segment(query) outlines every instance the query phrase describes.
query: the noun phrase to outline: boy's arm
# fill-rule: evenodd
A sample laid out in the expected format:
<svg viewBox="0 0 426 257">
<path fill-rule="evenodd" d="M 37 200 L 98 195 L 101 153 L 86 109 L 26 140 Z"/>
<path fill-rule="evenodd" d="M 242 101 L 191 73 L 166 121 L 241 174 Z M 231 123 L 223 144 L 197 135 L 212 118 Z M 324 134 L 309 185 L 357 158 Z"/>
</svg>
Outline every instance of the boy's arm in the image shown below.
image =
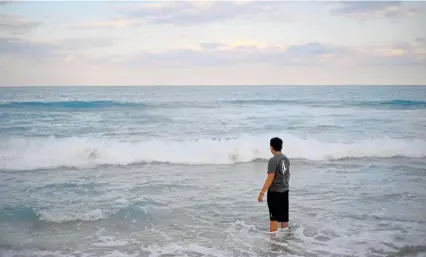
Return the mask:
<svg viewBox="0 0 426 257">
<path fill-rule="evenodd" d="M 261 195 L 263 195 L 268 188 L 269 188 L 273 181 L 275 174 L 276 173 L 268 173 L 267 177 L 264 183 L 264 185 L 261 191 L 260 192 Z"/>
<path fill-rule="evenodd" d="M 274 160 L 270 159 L 268 163 L 267 174 L 268 174 L 263 187 L 259 194 L 258 199 L 259 202 L 261 202 L 263 198 L 263 196 L 265 192 L 269 188 L 273 181 L 275 176 L 276 162 L 275 164 Z"/>
</svg>

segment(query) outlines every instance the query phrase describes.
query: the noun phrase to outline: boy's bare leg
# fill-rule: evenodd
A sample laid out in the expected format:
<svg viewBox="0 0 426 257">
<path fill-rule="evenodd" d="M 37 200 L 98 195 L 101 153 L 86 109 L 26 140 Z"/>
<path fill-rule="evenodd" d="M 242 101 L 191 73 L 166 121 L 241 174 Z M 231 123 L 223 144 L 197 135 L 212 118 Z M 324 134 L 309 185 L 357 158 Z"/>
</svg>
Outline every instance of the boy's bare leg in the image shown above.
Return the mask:
<svg viewBox="0 0 426 257">
<path fill-rule="evenodd" d="M 278 229 L 278 222 L 276 221 L 270 221 L 270 232 L 276 232 Z"/>
<path fill-rule="evenodd" d="M 288 228 L 288 222 L 281 222 L 281 228 Z"/>
</svg>

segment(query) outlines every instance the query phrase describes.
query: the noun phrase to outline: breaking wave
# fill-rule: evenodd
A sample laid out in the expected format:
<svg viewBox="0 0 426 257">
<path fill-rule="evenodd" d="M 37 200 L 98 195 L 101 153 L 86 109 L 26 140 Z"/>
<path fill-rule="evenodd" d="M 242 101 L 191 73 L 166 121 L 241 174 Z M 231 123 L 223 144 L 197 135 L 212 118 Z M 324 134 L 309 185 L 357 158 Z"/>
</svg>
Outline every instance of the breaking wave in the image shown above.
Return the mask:
<svg viewBox="0 0 426 257">
<path fill-rule="evenodd" d="M 36 211 L 39 220 L 51 223 L 61 223 L 79 221 L 95 221 L 109 217 L 109 213 L 100 209 L 90 210 L 85 212 L 73 211 L 60 212 L 44 211 Z"/>
<path fill-rule="evenodd" d="M 74 167 L 78 168 L 105 165 L 127 165 L 137 163 L 154 163 L 159 162 L 164 163 L 193 165 L 206 164 L 210 165 L 249 162 L 261 159 L 268 159 L 270 155 L 268 144 L 270 138 L 266 136 L 244 136 L 233 139 L 207 139 L 176 141 L 157 139 L 141 141 L 124 141 L 116 139 L 87 138 L 83 137 L 57 138 L 53 137 L 45 138 L 10 138 L 0 143 L 0 170 L 22 170 L 45 169 L 60 167 Z M 326 160 L 335 160 L 347 158 L 365 158 L 374 157 L 383 158 L 398 157 L 421 158 L 426 156 L 426 141 L 419 139 L 395 139 L 384 137 L 353 141 L 337 141 L 333 142 L 321 141 L 311 138 L 301 138 L 288 135 L 282 137 L 284 142 L 284 151 L 291 159 L 301 159 L 317 161 Z"/>
</svg>

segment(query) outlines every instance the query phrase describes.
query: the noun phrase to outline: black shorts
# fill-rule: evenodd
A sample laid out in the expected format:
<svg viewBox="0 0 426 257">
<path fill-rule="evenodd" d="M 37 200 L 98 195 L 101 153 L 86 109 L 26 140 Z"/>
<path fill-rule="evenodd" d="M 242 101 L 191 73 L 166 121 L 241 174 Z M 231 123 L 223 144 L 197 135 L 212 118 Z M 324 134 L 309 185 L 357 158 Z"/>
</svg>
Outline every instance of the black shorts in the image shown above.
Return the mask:
<svg viewBox="0 0 426 257">
<path fill-rule="evenodd" d="M 289 192 L 288 190 L 284 192 L 274 192 L 268 191 L 267 194 L 267 201 L 270 217 L 270 221 L 287 222 L 289 221 Z"/>
</svg>

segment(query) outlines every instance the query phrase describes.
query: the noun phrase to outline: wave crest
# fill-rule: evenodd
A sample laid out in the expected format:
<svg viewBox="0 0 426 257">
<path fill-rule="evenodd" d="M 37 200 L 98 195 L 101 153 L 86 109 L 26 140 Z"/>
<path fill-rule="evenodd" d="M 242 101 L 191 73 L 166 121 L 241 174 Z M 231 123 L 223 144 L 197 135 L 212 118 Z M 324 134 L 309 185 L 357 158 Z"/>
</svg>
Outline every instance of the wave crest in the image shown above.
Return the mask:
<svg viewBox="0 0 426 257">
<path fill-rule="evenodd" d="M 244 136 L 234 139 L 206 139 L 179 141 L 156 140 L 136 141 L 121 141 L 117 139 L 105 139 L 76 137 L 70 138 L 51 138 L 9 139 L 0 143 L 0 170 L 28 170 L 61 167 L 74 167 L 78 168 L 102 165 L 127 165 L 135 163 L 154 163 L 159 162 L 164 163 L 194 165 L 207 164 L 213 165 L 218 164 L 228 164 L 254 161 L 260 159 L 268 159 L 270 155 L 268 144 L 270 138 L 266 136 Z M 426 156 L 426 141 L 418 139 L 405 139 L 379 138 L 356 141 L 349 141 L 327 142 L 314 139 L 307 139 L 291 136 L 283 136 L 284 145 L 283 150 L 290 158 L 318 161 L 325 160 L 334 160 L 346 158 L 360 158 L 377 157 L 381 158 L 398 157 L 420 158 Z"/>
</svg>

